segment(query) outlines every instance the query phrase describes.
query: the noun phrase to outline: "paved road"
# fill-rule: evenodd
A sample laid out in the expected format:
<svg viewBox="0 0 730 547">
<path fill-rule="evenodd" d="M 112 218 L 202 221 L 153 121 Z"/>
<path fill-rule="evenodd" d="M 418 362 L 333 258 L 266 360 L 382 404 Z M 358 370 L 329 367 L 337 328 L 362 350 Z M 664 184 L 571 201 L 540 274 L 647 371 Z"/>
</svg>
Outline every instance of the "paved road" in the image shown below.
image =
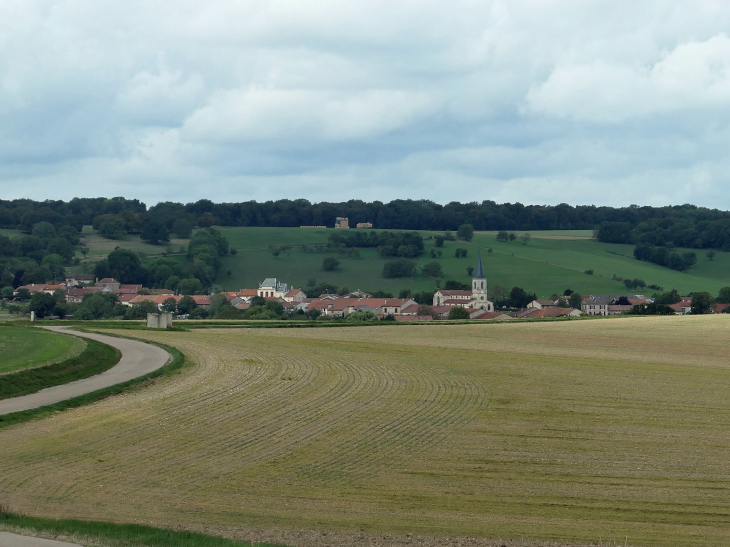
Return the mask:
<svg viewBox="0 0 730 547">
<path fill-rule="evenodd" d="M 0 532 L 0 547 L 79 547 L 78 544 L 73 544 L 69 543 L 18 535 L 2 532 Z"/>
<path fill-rule="evenodd" d="M 112 337 L 94 333 L 73 332 L 75 335 L 96 340 L 121 350 L 122 356 L 118 364 L 101 374 L 66 384 L 45 389 L 33 394 L 8 399 L 0 400 L 0 415 L 27 410 L 44 406 L 89 393 L 124 382 L 147 374 L 164 366 L 171 357 L 166 351 L 156 346 L 133 340 Z M 65 327 L 45 327 L 52 331 L 61 332 L 65 331 Z M 5 545 L 0 540 L 0 547 Z"/>
</svg>

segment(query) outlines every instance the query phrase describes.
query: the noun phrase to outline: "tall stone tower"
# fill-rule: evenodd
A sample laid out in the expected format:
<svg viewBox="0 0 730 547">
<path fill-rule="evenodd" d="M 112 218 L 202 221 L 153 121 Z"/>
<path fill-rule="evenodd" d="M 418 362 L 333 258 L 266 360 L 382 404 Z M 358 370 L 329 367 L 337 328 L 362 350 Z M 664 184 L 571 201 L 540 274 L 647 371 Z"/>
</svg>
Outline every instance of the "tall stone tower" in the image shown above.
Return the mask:
<svg viewBox="0 0 730 547">
<path fill-rule="evenodd" d="M 487 280 L 484 274 L 481 256 L 479 253 L 475 275 L 472 280 L 472 305 L 473 307 L 487 311 L 493 311 L 493 304 L 488 300 L 487 293 Z"/>
</svg>

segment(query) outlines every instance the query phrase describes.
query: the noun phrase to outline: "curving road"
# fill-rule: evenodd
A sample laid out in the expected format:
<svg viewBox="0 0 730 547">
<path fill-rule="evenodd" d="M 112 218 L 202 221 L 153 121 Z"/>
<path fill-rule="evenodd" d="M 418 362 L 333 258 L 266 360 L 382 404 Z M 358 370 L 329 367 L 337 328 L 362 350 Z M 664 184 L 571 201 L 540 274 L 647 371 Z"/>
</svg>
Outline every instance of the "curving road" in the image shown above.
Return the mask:
<svg viewBox="0 0 730 547">
<path fill-rule="evenodd" d="M 171 358 L 169 353 L 158 347 L 138 341 L 114 337 L 93 333 L 85 333 L 73 331 L 74 335 L 95 340 L 107 344 L 120 350 L 122 356 L 119 362 L 112 368 L 100 374 L 66 384 L 48 388 L 32 394 L 8 399 L 0 400 L 0 415 L 32 409 L 56 403 L 118 384 L 143 376 L 164 366 Z M 64 332 L 66 327 L 44 327 L 56 332 Z"/>
<path fill-rule="evenodd" d="M 122 354 L 120 361 L 112 368 L 101 374 L 84 379 L 42 390 L 33 394 L 4 400 L 0 400 L 0 415 L 41 407 L 106 388 L 147 374 L 164 366 L 171 358 L 168 352 L 156 346 L 133 340 L 112 337 L 94 333 L 74 332 L 75 335 L 95 340 L 117 348 Z M 77 544 L 68 543 L 0 532 L 0 547 L 76 547 Z M 55 332 L 63 332 L 66 327 L 44 327 Z"/>
<path fill-rule="evenodd" d="M 77 544 L 74 544 L 63 542 L 13 534 L 4 532 L 0 532 L 0 547 L 81 547 Z"/>
</svg>

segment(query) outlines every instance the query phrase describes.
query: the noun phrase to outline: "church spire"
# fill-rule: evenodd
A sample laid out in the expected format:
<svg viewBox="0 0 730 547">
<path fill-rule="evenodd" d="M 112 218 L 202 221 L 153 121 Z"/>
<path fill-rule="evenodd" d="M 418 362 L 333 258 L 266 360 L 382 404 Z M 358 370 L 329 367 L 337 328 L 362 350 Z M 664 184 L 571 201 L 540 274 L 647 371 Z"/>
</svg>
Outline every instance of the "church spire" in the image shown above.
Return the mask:
<svg viewBox="0 0 730 547">
<path fill-rule="evenodd" d="M 482 262 L 481 256 L 480 252 L 478 255 L 478 259 L 477 263 L 476 272 L 474 276 L 475 279 L 485 279 Z"/>
</svg>

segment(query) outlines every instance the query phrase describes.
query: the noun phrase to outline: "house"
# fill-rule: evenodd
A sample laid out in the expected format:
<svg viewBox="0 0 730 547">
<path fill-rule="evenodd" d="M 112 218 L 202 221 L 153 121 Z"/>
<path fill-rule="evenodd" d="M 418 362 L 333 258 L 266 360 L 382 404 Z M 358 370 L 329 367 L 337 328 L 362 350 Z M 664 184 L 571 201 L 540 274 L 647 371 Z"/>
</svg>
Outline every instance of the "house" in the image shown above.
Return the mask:
<svg viewBox="0 0 730 547">
<path fill-rule="evenodd" d="M 70 303 L 78 303 L 82 302 L 84 297 L 89 294 L 92 294 L 96 292 L 100 292 L 100 289 L 97 287 L 83 287 L 79 288 L 69 288 L 65 291 L 66 301 Z"/>
<path fill-rule="evenodd" d="M 94 282 L 94 276 L 91 274 L 81 274 L 67 273 L 65 277 L 66 285 L 69 286 L 77 286 L 82 285 L 89 284 Z"/>
<path fill-rule="evenodd" d="M 473 319 L 482 320 L 510 320 L 514 317 L 510 315 L 503 312 L 484 312 L 479 315 L 473 317 Z"/>
<path fill-rule="evenodd" d="M 691 299 L 682 299 L 682 301 L 674 304 L 670 304 L 669 307 L 673 309 L 676 315 L 686 315 L 691 313 Z"/>
<path fill-rule="evenodd" d="M 115 291 L 118 295 L 125 294 L 136 294 L 144 288 L 141 284 L 137 285 L 138 284 L 121 284 L 119 288 Z"/>
<path fill-rule="evenodd" d="M 210 297 L 202 295 L 191 295 L 191 297 L 195 303 L 197 307 L 204 309 L 209 309 L 211 305 Z"/>
<path fill-rule="evenodd" d="M 120 288 L 121 284 L 120 282 L 112 278 L 104 278 L 95 282 L 95 286 L 103 290 L 107 289 L 111 291 L 115 291 Z"/>
<path fill-rule="evenodd" d="M 642 295 L 631 295 L 621 294 L 619 295 L 590 295 L 581 299 L 581 310 L 583 314 L 590 315 L 599 315 L 603 316 L 614 315 L 618 315 L 630 311 L 636 305 L 652 303 L 652 300 Z M 629 302 L 629 305 L 619 303 L 622 299 Z"/>
<path fill-rule="evenodd" d="M 553 308 L 557 307 L 557 302 L 550 300 L 534 300 L 528 304 L 527 303 L 527 308 L 534 308 L 538 309 Z"/>
<path fill-rule="evenodd" d="M 484 274 L 481 256 L 479 253 L 475 274 L 472 280 L 472 287 L 471 291 L 465 290 L 439 290 L 434 294 L 433 301 L 433 307 L 450 306 L 458 306 L 468 308 L 475 308 L 483 311 L 494 311 L 494 304 L 488 300 L 487 289 L 487 280 Z"/>
<path fill-rule="evenodd" d="M 336 217 L 334 228 L 339 229 L 348 229 L 349 227 L 349 219 L 346 217 Z"/>
<path fill-rule="evenodd" d="M 715 309 L 715 313 L 728 313 L 723 311 L 730 307 L 730 304 L 724 303 L 722 304 L 716 304 Z"/>
<path fill-rule="evenodd" d="M 547 318 L 564 317 L 562 316 L 577 317 L 583 314 L 580 310 L 569 308 L 528 308 L 513 314 L 513 318 L 530 319 Z"/>
<path fill-rule="evenodd" d="M 37 284 L 33 283 L 22 286 L 17 287 L 12 294 L 16 295 L 19 291 L 23 289 L 27 290 L 31 294 L 38 292 L 44 292 L 48 284 L 45 283 L 41 284 Z"/>
<path fill-rule="evenodd" d="M 279 281 L 275 278 L 266 278 L 259 286 L 256 296 L 267 298 L 283 298 L 290 290 L 288 285 Z"/>
<path fill-rule="evenodd" d="M 356 224 L 356 228 L 361 229 L 369 229 L 373 228 L 373 224 L 370 222 L 361 222 L 363 223 L 358 223 Z"/>
<path fill-rule="evenodd" d="M 285 294 L 283 298 L 287 302 L 294 302 L 299 303 L 303 301 L 307 298 L 306 293 L 300 289 L 292 289 Z"/>
</svg>

